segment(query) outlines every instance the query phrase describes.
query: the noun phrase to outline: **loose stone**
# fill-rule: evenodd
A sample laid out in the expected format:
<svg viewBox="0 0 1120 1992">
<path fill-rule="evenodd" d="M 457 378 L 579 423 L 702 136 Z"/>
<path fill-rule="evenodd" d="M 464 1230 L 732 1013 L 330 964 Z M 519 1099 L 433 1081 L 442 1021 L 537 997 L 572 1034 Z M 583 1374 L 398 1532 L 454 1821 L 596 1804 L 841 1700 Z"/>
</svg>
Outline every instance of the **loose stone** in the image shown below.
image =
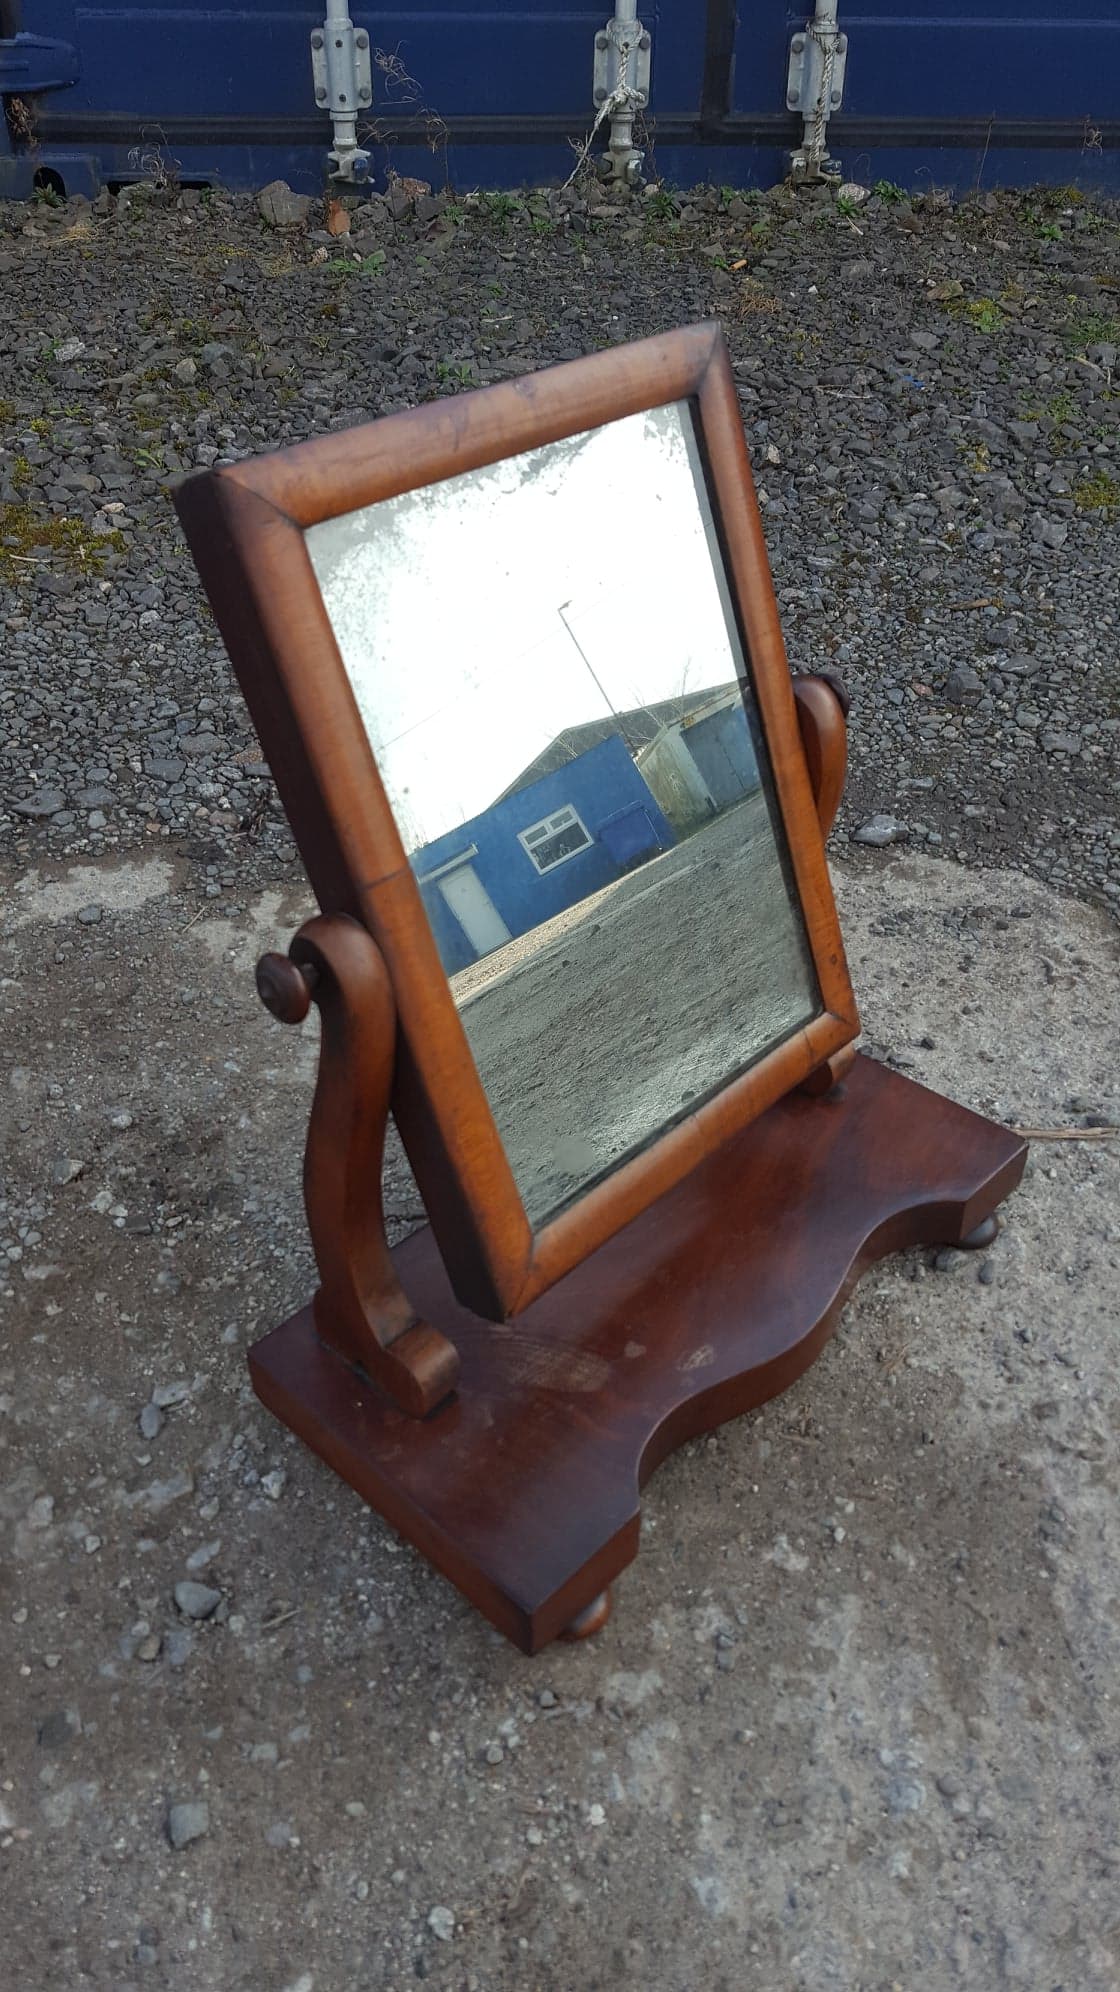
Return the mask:
<svg viewBox="0 0 1120 1992">
<path fill-rule="evenodd" d="M 204 1801 L 187 1801 L 173 1804 L 168 1812 L 167 1827 L 168 1837 L 173 1848 L 179 1851 L 208 1833 L 210 1825 L 209 1805 Z"/>
<path fill-rule="evenodd" d="M 174 1591 L 175 1604 L 185 1617 L 200 1621 L 209 1619 L 221 1603 L 223 1594 L 219 1591 L 191 1580 L 185 1580 L 176 1584 Z"/>
<path fill-rule="evenodd" d="M 164 1420 L 163 1413 L 155 1403 L 148 1403 L 141 1411 L 138 1422 L 141 1435 L 146 1440 L 150 1441 L 155 1439 L 163 1428 Z"/>
</svg>

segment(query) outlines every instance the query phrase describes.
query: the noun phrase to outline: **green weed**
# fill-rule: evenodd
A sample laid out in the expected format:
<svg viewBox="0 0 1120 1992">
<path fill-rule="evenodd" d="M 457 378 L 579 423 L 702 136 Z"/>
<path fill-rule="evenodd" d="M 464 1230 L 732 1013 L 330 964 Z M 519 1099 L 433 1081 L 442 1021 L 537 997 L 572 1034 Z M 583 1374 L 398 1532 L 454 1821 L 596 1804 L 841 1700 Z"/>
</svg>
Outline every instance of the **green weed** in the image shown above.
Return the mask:
<svg viewBox="0 0 1120 1992">
<path fill-rule="evenodd" d="M 666 188 L 658 188 L 651 196 L 646 204 L 646 212 L 651 218 L 661 221 L 673 219 L 677 213 L 676 203 L 672 194 Z"/>
<path fill-rule="evenodd" d="M 327 260 L 321 267 L 324 273 L 336 281 L 349 280 L 357 276 L 377 276 L 385 269 L 386 253 L 378 249 L 358 262 L 346 257 L 338 257 Z"/>
<path fill-rule="evenodd" d="M 477 198 L 480 214 L 495 224 L 500 230 L 504 231 L 512 217 L 521 211 L 522 203 L 518 197 L 504 192 L 480 193 Z"/>
<path fill-rule="evenodd" d="M 1099 343 L 1120 343 L 1120 319 L 1095 312 L 1084 312 L 1067 322 L 1064 333 L 1067 344 L 1077 351 L 1081 351 L 1091 345 Z"/>
<path fill-rule="evenodd" d="M 995 300 L 986 296 L 974 299 L 954 299 L 949 301 L 948 308 L 954 316 L 966 322 L 983 334 L 993 334 L 1005 324 L 1005 315 Z"/>
</svg>

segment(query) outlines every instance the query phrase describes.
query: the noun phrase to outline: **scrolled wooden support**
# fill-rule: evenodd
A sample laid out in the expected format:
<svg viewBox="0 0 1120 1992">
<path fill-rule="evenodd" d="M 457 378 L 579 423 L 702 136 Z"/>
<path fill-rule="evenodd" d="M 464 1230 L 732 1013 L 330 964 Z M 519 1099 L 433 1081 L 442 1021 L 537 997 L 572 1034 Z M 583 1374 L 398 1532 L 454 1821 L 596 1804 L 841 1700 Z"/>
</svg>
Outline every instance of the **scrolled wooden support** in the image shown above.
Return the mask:
<svg viewBox="0 0 1120 1992">
<path fill-rule="evenodd" d="M 827 674 L 794 676 L 793 688 L 800 734 L 818 818 L 823 836 L 827 836 L 836 817 L 844 787 L 847 765 L 847 716 L 849 705 L 847 694 L 840 682 Z"/>
<path fill-rule="evenodd" d="M 827 837 L 837 814 L 846 776 L 848 695 L 840 680 L 827 673 L 794 676 L 793 685 L 800 734 L 822 836 Z M 815 1098 L 826 1095 L 839 1088 L 856 1055 L 855 1045 L 846 1045 L 814 1070 L 798 1090 Z"/>
<path fill-rule="evenodd" d="M 381 1169 L 394 1066 L 396 1009 L 390 978 L 377 945 L 364 927 L 350 917 L 333 913 L 312 918 L 295 934 L 287 956 L 266 953 L 257 966 L 257 988 L 268 1010 L 285 1022 L 302 1022 L 313 999 L 319 1008 L 322 1033 L 318 1077 L 304 1159 L 304 1197 L 321 1284 L 313 1304 L 318 1337 L 355 1365 L 408 1415 L 426 1417 L 454 1390 L 460 1367 L 455 1345 L 417 1316 L 397 1277 L 384 1232 Z"/>
</svg>

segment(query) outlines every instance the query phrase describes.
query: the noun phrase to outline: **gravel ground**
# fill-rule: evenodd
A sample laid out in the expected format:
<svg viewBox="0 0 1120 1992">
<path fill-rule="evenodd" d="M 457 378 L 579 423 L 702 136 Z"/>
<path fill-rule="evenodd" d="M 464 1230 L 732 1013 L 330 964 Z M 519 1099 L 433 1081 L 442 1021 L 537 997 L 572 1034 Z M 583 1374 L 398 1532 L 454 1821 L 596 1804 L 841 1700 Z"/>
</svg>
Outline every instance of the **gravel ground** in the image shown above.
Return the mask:
<svg viewBox="0 0 1120 1992">
<path fill-rule="evenodd" d="M 252 202 L 149 194 L 106 206 L 2 210 L 0 780 L 0 1013 L 9 1108 L 0 1128 L 0 1522 L 0 1841 L 10 1982 L 52 1992 L 399 1992 L 424 1977 L 462 1992 L 649 1986 L 659 1992 L 885 1992 L 997 1987 L 1113 1992 L 1120 1979 L 1116 1746 L 1118 1147 L 1095 1124 L 1119 1121 L 1117 931 L 1117 884 L 1115 588 L 1117 220 L 1112 209 L 993 197 L 965 206 L 656 198 L 619 209 L 489 200 L 423 220 L 363 209 L 359 253 L 265 224 Z M 917 1076 L 1009 1121 L 1077 1127 L 1079 1140 L 1039 1145 L 990 1254 L 901 1254 L 865 1278 L 822 1360 L 783 1399 L 668 1461 L 647 1491 L 645 1544 L 599 1641 L 527 1661 L 504 1645 L 251 1400 L 242 1352 L 313 1286 L 297 1186 L 315 1037 L 275 1027 L 252 997 L 251 963 L 310 909 L 163 488 L 175 472 L 716 311 L 731 337 L 793 659 L 841 667 L 853 690 L 851 786 L 838 832 L 838 897 L 868 1037 Z M 881 812 L 907 851 L 850 846 L 850 831 Z M 415 1211 L 397 1163 L 389 1202 L 398 1229 Z"/>
<path fill-rule="evenodd" d="M 1120 227 L 1115 207 L 993 194 L 961 206 L 878 197 L 847 213 L 829 196 L 654 196 L 617 206 L 575 195 L 464 200 L 423 221 L 372 199 L 355 209 L 350 237 L 319 235 L 315 210 L 289 230 L 269 225 L 252 200 L 139 190 L 98 212 L 79 203 L 0 210 L 0 275 L 11 303 L 0 329 L 0 554 L 10 595 L 0 667 L 1 795 L 59 852 L 101 852 L 150 834 L 194 832 L 213 846 L 219 870 L 245 848 L 238 824 L 269 819 L 268 783 L 167 499 L 177 474 L 713 313 L 723 319 L 733 352 L 792 660 L 840 668 L 856 697 L 852 777 L 841 834 L 878 812 L 939 853 L 1012 861 L 1088 897 L 1120 896 L 1115 786 L 1120 704 L 1115 575 L 1120 464 L 1115 373 L 1120 336 Z"/>
</svg>

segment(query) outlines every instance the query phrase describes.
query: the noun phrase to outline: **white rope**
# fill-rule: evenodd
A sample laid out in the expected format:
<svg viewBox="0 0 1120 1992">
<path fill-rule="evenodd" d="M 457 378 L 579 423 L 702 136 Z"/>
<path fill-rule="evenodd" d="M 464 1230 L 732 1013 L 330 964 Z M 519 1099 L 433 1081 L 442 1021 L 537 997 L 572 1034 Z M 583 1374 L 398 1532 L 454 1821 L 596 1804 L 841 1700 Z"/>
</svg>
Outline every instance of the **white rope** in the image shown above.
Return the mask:
<svg viewBox="0 0 1120 1992">
<path fill-rule="evenodd" d="M 819 163 L 827 149 L 827 126 L 830 112 L 836 36 L 834 23 L 833 30 L 826 38 L 819 35 L 815 22 L 809 31 L 822 50 L 822 80 L 811 122 L 811 135 L 809 139 L 807 149 L 814 162 Z"/>
<path fill-rule="evenodd" d="M 569 188 L 587 162 L 598 133 L 604 122 L 620 112 L 637 111 L 643 107 L 642 94 L 626 82 L 631 55 L 638 49 L 639 37 L 636 33 L 632 40 L 620 35 L 614 42 L 619 62 L 619 81 L 601 105 L 587 139 L 577 153 L 576 162 L 562 190 Z"/>
</svg>

